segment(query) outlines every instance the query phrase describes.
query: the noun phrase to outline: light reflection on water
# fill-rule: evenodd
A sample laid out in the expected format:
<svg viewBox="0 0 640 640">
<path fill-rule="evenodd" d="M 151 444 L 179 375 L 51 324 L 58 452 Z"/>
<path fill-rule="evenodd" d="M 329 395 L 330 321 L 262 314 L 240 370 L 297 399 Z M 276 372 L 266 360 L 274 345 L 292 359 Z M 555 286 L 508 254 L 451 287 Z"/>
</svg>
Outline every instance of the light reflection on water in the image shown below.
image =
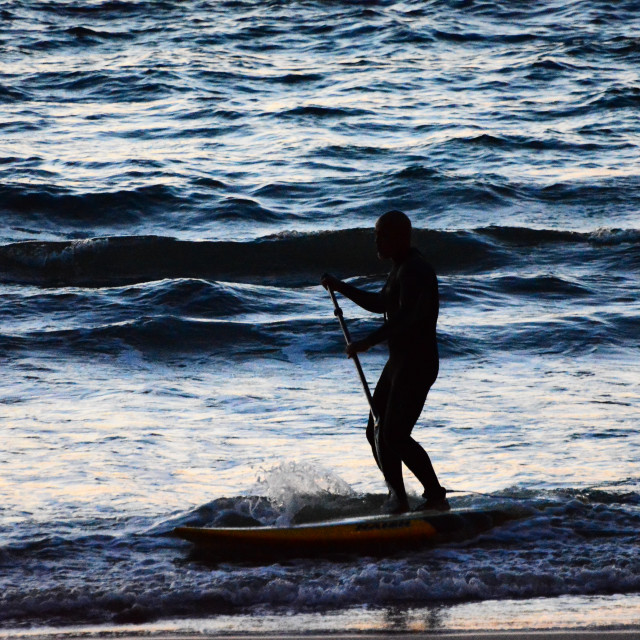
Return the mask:
<svg viewBox="0 0 640 640">
<path fill-rule="evenodd" d="M 188 370 L 142 359 L 134 365 L 117 364 L 106 359 L 52 363 L 49 371 L 22 377 L 12 390 L 23 402 L 2 405 L 7 437 L 3 447 L 2 504 L 33 513 L 55 512 L 72 502 L 76 511 L 90 513 L 97 505 L 135 515 L 196 506 L 216 498 L 250 492 L 260 470 L 289 461 L 325 466 L 358 492 L 383 492 L 384 487 L 364 436 L 366 405 L 350 362 L 340 359 L 324 359 L 295 364 L 274 360 L 235 365 L 231 362 L 191 363 Z M 562 357 L 536 359 L 511 357 L 496 368 L 490 363 L 443 360 L 440 377 L 430 394 L 415 436 L 428 449 L 445 487 L 491 493 L 513 486 L 579 488 L 637 476 L 640 436 L 635 428 L 638 388 L 633 363 L 597 362 L 586 356 L 569 361 Z M 381 353 L 366 357 L 365 366 L 371 383 L 383 362 Z M 416 493 L 419 487 L 408 472 L 407 486 Z"/>
</svg>

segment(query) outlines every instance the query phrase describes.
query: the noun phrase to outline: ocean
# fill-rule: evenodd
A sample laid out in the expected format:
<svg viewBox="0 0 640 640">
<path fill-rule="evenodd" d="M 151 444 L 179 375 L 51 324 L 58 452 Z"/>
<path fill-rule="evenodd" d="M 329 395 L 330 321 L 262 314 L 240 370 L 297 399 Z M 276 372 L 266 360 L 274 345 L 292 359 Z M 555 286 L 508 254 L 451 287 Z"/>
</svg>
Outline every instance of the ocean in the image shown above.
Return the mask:
<svg viewBox="0 0 640 640">
<path fill-rule="evenodd" d="M 153 632 L 386 631 L 595 626 L 622 627 L 640 621 L 640 379 L 638 368 L 640 325 L 640 1 L 394 0 L 4 0 L 0 6 L 0 293 L 0 637 L 66 631 Z M 377 260 L 372 225 L 387 209 L 403 209 L 414 223 L 414 241 L 439 274 L 441 372 L 413 435 L 427 448 L 454 507 L 519 509 L 527 514 L 468 541 L 381 557 L 291 559 L 269 564 L 204 562 L 170 533 L 176 525 L 216 526 L 240 514 L 275 526 L 377 511 L 387 493 L 364 436 L 368 407 L 319 276 L 329 271 L 361 287 L 380 288 L 391 265 Z M 375 329 L 381 320 L 342 299 L 345 318 L 355 338 Z M 361 356 L 365 374 L 373 385 L 387 357 L 384 344 Z M 409 494 L 417 501 L 419 486 L 407 471 Z"/>
</svg>

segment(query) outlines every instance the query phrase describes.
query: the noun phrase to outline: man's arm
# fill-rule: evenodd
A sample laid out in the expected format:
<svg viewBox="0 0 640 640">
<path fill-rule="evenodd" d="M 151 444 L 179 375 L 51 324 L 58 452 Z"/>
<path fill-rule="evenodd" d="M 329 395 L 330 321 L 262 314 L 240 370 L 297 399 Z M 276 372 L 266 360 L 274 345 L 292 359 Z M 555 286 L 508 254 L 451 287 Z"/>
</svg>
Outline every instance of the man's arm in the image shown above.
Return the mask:
<svg viewBox="0 0 640 640">
<path fill-rule="evenodd" d="M 330 274 L 324 274 L 321 280 L 321 284 L 327 289 L 331 289 L 338 292 L 348 298 L 359 306 L 372 313 L 384 313 L 385 309 L 384 304 L 384 298 L 380 292 L 371 292 L 360 289 L 342 281 Z"/>
</svg>

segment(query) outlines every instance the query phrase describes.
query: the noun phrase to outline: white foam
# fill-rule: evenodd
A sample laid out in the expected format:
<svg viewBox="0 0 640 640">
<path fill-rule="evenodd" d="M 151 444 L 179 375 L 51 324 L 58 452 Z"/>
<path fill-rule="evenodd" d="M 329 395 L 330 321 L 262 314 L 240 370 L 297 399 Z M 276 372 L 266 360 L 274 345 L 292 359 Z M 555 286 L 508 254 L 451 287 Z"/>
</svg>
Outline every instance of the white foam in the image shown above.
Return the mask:
<svg viewBox="0 0 640 640">
<path fill-rule="evenodd" d="M 303 507 L 313 503 L 313 498 L 321 498 L 329 496 L 354 496 L 355 492 L 349 484 L 332 471 L 318 464 L 285 461 L 269 469 L 262 470 L 258 476 L 255 485 L 250 489 L 251 494 L 265 497 L 278 506 L 283 512 L 275 524 L 286 525 L 290 524 L 292 516 Z"/>
</svg>

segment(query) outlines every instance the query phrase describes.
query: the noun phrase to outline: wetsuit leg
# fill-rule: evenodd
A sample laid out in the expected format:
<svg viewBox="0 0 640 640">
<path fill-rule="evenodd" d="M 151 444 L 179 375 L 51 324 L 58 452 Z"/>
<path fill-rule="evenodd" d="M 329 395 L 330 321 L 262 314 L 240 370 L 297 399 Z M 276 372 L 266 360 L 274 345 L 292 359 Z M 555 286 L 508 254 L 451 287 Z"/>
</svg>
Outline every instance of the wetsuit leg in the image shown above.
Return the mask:
<svg viewBox="0 0 640 640">
<path fill-rule="evenodd" d="M 445 491 L 440 485 L 428 455 L 418 442 L 411 437 L 411 432 L 421 413 L 429 390 L 437 375 L 437 371 L 419 370 L 412 366 L 397 365 L 392 367 L 391 382 L 384 417 L 381 426 L 381 468 L 387 481 L 398 497 L 402 499 L 405 493 L 400 460 L 407 466 L 423 485 L 428 498 L 438 499 L 445 496 Z"/>
<path fill-rule="evenodd" d="M 391 363 L 387 362 L 376 386 L 373 396 L 374 405 L 377 409 L 380 420 L 379 425 L 379 432 L 377 437 L 372 416 L 370 414 L 367 429 L 367 438 L 371 446 L 373 454 L 377 464 L 384 476 L 387 486 L 400 502 L 406 502 L 407 498 L 402 475 L 402 462 L 398 450 L 386 444 L 384 434 L 387 429 L 387 420 L 395 413 L 394 409 L 389 407 L 389 400 L 393 389 L 394 369 Z"/>
</svg>

